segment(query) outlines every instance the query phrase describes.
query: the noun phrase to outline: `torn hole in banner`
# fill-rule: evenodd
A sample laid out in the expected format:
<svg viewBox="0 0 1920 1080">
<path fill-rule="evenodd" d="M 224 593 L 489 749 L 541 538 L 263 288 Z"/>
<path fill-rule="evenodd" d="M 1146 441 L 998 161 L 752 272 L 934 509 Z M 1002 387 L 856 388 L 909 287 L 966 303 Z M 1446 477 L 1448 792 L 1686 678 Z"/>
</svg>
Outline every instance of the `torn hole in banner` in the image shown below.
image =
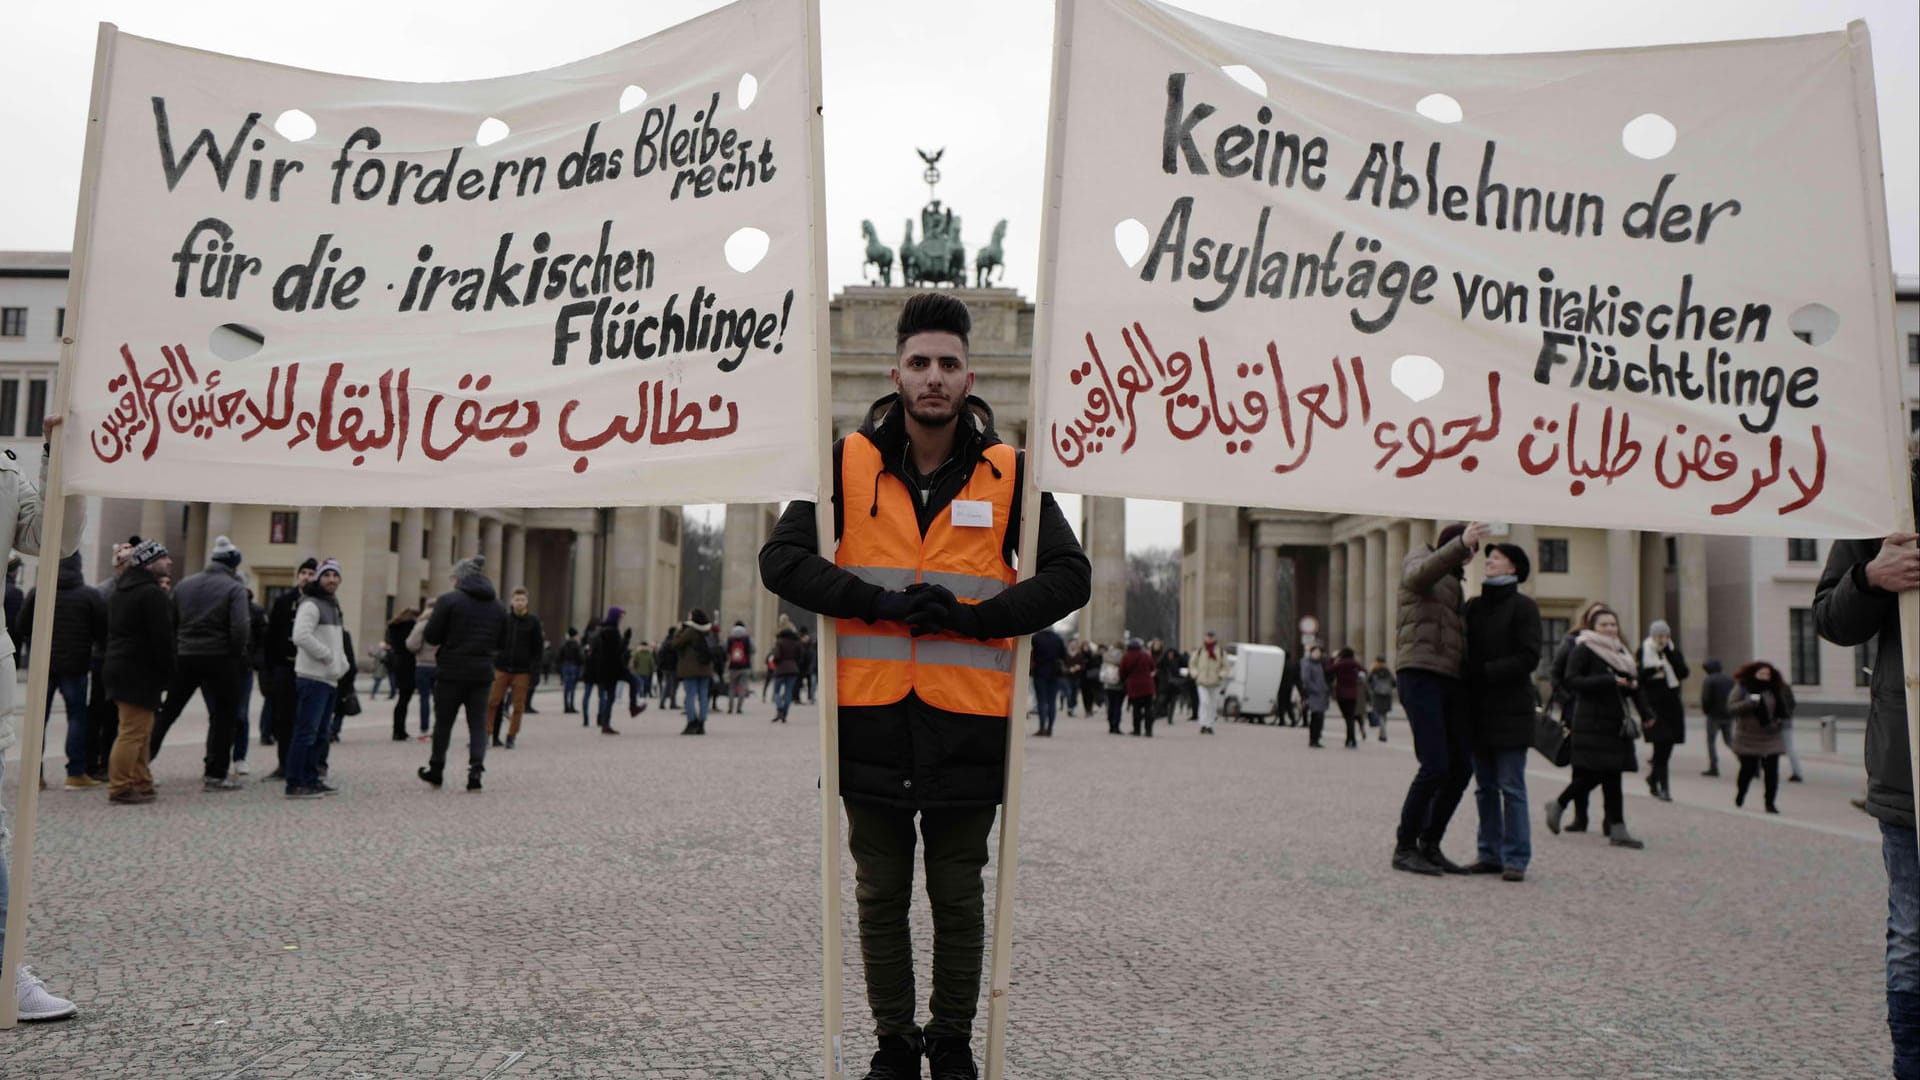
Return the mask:
<svg viewBox="0 0 1920 1080">
<path fill-rule="evenodd" d="M 1442 390 L 1444 383 L 1444 371 L 1438 363 L 1425 355 L 1409 354 L 1397 358 L 1391 367 L 1390 379 L 1393 385 L 1412 401 L 1418 403 L 1433 397 Z"/>
<path fill-rule="evenodd" d="M 619 101 L 619 112 L 624 113 L 629 112 L 641 106 L 647 99 L 647 93 L 641 86 L 629 84 L 622 92 Z"/>
<path fill-rule="evenodd" d="M 1789 327 L 1794 336 L 1805 344 L 1816 347 L 1823 346 L 1837 334 L 1840 324 L 1840 317 L 1837 312 L 1823 304 L 1815 302 L 1804 305 L 1794 311 L 1789 319 Z"/>
<path fill-rule="evenodd" d="M 1459 102 L 1450 95 L 1443 93 L 1432 93 L 1420 99 L 1414 107 L 1417 113 L 1440 124 L 1456 124 L 1463 120 L 1464 112 Z"/>
<path fill-rule="evenodd" d="M 1146 226 L 1140 220 L 1129 218 L 1118 223 L 1114 229 L 1114 243 L 1119 254 L 1129 268 L 1136 266 L 1146 253 L 1149 241 L 1149 234 Z"/>
<path fill-rule="evenodd" d="M 507 138 L 512 131 L 505 122 L 495 117 L 489 117 L 481 123 L 476 133 L 475 140 L 477 144 L 482 147 L 490 146 Z"/>
<path fill-rule="evenodd" d="M 752 105 L 757 96 L 757 79 L 750 72 L 741 76 L 737 88 L 737 101 L 739 109 L 745 111 Z"/>
<path fill-rule="evenodd" d="M 752 271 L 764 259 L 770 247 L 770 238 L 766 232 L 754 227 L 742 227 L 729 236 L 725 243 L 724 252 L 728 265 L 738 272 L 743 274 Z"/>
<path fill-rule="evenodd" d="M 1655 113 L 1645 113 L 1628 122 L 1622 129 L 1622 144 L 1629 153 L 1646 160 L 1653 160 L 1664 156 L 1672 151 L 1677 142 L 1677 128 L 1665 118 Z"/>
<path fill-rule="evenodd" d="M 1239 84 L 1261 97 L 1267 97 L 1268 90 L 1265 80 L 1256 72 L 1245 65 L 1223 65 L 1222 72 Z"/>
<path fill-rule="evenodd" d="M 290 109 L 281 113 L 275 121 L 273 127 L 276 132 L 291 142 L 302 142 L 312 137 L 317 131 L 317 124 L 310 115 L 299 109 Z"/>
<path fill-rule="evenodd" d="M 264 345 L 264 335 L 257 329 L 238 323 L 227 323 L 217 327 L 210 333 L 209 348 L 220 359 L 231 363 L 245 360 L 259 351 Z"/>
</svg>

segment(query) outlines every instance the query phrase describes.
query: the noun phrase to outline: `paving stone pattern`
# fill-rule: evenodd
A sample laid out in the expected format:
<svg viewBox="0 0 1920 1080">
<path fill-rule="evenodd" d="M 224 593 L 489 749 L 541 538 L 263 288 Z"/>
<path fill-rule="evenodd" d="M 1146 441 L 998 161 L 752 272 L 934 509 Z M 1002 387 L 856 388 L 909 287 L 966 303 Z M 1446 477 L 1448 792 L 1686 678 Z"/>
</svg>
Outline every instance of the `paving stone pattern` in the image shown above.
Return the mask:
<svg viewBox="0 0 1920 1080">
<path fill-rule="evenodd" d="M 1630 776 L 1627 816 L 1648 850 L 1613 850 L 1599 837 L 1548 836 L 1537 807 L 1564 780 L 1542 766 L 1529 777 L 1537 832 L 1530 880 L 1414 877 L 1389 871 L 1392 824 L 1414 762 L 1396 717 L 1391 744 L 1308 752 L 1303 731 L 1231 724 L 1209 739 L 1184 722 L 1149 739 L 1106 735 L 1104 721 L 1062 717 L 1055 739 L 1029 739 L 1008 1064 L 1012 1078 L 1847 1078 L 1888 1075 L 1882 968 L 1884 885 L 1874 824 L 1845 804 L 1861 784 L 1857 761 L 1814 759 L 1808 784 L 1783 784 L 1783 818 L 1732 808 L 1732 779 L 1703 780 L 1697 739 L 1675 759 L 1676 804 L 1656 804 Z M 154 767 L 162 798 L 150 807 L 111 807 L 101 791 L 42 797 L 28 962 L 83 1009 L 79 1020 L 0 1032 L 0 1077 L 291 1078 L 805 1078 L 818 1075 L 817 724 L 807 707 L 778 727 L 758 700 L 739 718 L 715 713 L 706 738 L 680 738 L 678 717 L 655 709 L 606 738 L 561 712 L 557 694 L 543 690 L 516 750 L 491 752 L 484 794 L 430 790 L 412 775 L 426 746 L 389 741 L 381 702 L 355 721 L 331 757 L 338 798 L 287 802 L 274 782 L 223 795 L 198 790 L 201 724 L 189 712 Z M 851 860 L 844 860 L 848 1076 L 860 1076 L 871 1049 L 853 921 Z M 1476 816 L 1469 794 L 1447 847 L 1467 863 Z M 922 898 L 914 914 L 923 1001 L 931 935 Z M 985 1053 L 984 993 L 975 1052 Z"/>
</svg>

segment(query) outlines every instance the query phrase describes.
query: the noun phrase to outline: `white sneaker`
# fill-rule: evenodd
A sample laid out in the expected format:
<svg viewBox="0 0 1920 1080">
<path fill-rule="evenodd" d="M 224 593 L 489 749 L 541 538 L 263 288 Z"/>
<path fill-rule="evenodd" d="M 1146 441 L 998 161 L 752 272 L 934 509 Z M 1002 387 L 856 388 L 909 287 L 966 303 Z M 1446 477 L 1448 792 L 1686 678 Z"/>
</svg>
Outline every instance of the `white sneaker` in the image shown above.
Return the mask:
<svg viewBox="0 0 1920 1080">
<path fill-rule="evenodd" d="M 77 1014 L 77 1007 L 72 1002 L 54 995 L 47 991 L 41 979 L 34 975 L 29 966 L 21 965 L 17 971 L 16 988 L 18 1003 L 18 1020 L 27 1022 L 56 1020 L 68 1018 Z"/>
<path fill-rule="evenodd" d="M 232 772 L 237 775 L 244 776 L 250 774 L 250 770 L 245 760 L 243 759 L 232 762 Z"/>
</svg>

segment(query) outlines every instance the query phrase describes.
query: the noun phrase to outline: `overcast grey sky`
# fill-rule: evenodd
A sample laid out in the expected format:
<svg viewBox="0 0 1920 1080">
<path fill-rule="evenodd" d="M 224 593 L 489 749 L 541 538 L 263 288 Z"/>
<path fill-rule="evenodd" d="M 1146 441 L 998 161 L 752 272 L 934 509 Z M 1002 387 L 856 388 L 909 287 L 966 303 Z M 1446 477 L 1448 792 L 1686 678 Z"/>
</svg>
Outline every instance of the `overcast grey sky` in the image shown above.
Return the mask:
<svg viewBox="0 0 1920 1080">
<path fill-rule="evenodd" d="M 386 79 L 433 81 L 497 76 L 545 68 L 606 50 L 722 5 L 714 0 L 556 0 L 543 4 L 461 1 L 332 0 L 324 6 L 178 0 L 12 0 L 0 78 L 0 250 L 64 250 L 70 245 L 97 22 L 112 21 L 125 32 L 284 64 Z M 1008 219 L 1006 284 L 1034 295 L 1053 18 L 1046 0 L 978 0 L 962 5 L 822 0 L 830 273 L 834 289 L 861 281 L 861 219 L 872 218 L 888 243 L 926 198 L 914 147 L 943 148 L 941 197 L 967 218 L 976 246 L 997 219 Z M 1184 0 L 1180 7 L 1295 38 L 1383 50 L 1480 53 L 1622 47 L 1832 31 L 1863 17 L 1872 30 L 1894 269 L 1904 274 L 1920 273 L 1920 4 L 1912 0 L 1535 0 L 1349 0 Z M 1129 547 L 1176 543 L 1180 523 L 1168 503 L 1131 509 Z"/>
</svg>

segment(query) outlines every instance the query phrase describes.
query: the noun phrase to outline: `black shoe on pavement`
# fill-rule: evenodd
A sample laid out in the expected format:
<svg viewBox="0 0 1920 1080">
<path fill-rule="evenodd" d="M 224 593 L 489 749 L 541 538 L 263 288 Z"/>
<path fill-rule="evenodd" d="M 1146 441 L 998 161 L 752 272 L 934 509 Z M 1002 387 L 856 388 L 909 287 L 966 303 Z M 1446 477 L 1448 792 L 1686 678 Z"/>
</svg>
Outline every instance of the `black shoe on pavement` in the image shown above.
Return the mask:
<svg viewBox="0 0 1920 1080">
<path fill-rule="evenodd" d="M 470 770 L 467 780 L 466 786 L 466 790 L 470 792 L 477 792 L 482 790 L 481 773 L 477 770 Z"/>
<path fill-rule="evenodd" d="M 329 796 L 339 794 L 339 789 L 322 782 L 315 784 L 313 790 L 323 796 Z"/>
<path fill-rule="evenodd" d="M 897 1036 L 881 1035 L 878 1040 L 878 1049 L 871 1059 L 869 1069 L 862 1080 L 920 1080 L 922 1074 L 920 1066 L 923 1050 L 921 1039 L 917 1036 Z"/>
<path fill-rule="evenodd" d="M 1468 869 L 1453 862 L 1445 856 L 1438 844 L 1426 843 L 1419 844 L 1419 854 L 1429 863 L 1440 868 L 1444 873 L 1456 875 L 1464 875 L 1469 873 Z"/>
<path fill-rule="evenodd" d="M 515 749 L 516 743 L 515 737 L 510 736 L 505 740 L 504 747 L 506 749 Z"/>
<path fill-rule="evenodd" d="M 1499 864 L 1477 861 L 1466 868 L 1467 873 L 1474 875 L 1487 875 L 1503 873 L 1504 867 Z"/>
<path fill-rule="evenodd" d="M 1506 868 L 1501 871 L 1503 881 L 1513 883 L 1521 883 L 1525 881 L 1525 870 L 1521 868 Z"/>
<path fill-rule="evenodd" d="M 620 733 L 615 729 L 614 729 L 609 725 L 602 725 L 600 729 L 603 735 L 617 735 Z"/>
<path fill-rule="evenodd" d="M 925 1039 L 925 1044 L 930 1080 L 978 1080 L 978 1074 L 971 1051 L 969 1038 L 962 1036 Z"/>
<path fill-rule="evenodd" d="M 392 741 L 408 741 L 409 737 L 405 731 L 395 731 L 392 735 Z"/>
<path fill-rule="evenodd" d="M 648 708 L 648 703 L 644 702 L 636 704 L 629 703 L 629 717 L 630 719 L 638 716 Z"/>
<path fill-rule="evenodd" d="M 440 788 L 443 783 L 443 774 L 439 771 L 423 766 L 417 770 L 418 778 L 436 788 Z"/>
<path fill-rule="evenodd" d="M 1392 861 L 1392 869 L 1427 876 L 1441 876 L 1444 871 L 1427 860 L 1417 848 L 1400 848 L 1395 851 Z"/>
<path fill-rule="evenodd" d="M 1707 770 L 1703 771 L 1700 775 L 1704 777 L 1718 777 L 1720 774 L 1717 768 L 1710 768 Z"/>
<path fill-rule="evenodd" d="M 1805 781 L 1801 775 L 1795 774 L 1797 775 L 1792 775 L 1788 778 L 1789 782 L 1800 783 Z"/>
</svg>

